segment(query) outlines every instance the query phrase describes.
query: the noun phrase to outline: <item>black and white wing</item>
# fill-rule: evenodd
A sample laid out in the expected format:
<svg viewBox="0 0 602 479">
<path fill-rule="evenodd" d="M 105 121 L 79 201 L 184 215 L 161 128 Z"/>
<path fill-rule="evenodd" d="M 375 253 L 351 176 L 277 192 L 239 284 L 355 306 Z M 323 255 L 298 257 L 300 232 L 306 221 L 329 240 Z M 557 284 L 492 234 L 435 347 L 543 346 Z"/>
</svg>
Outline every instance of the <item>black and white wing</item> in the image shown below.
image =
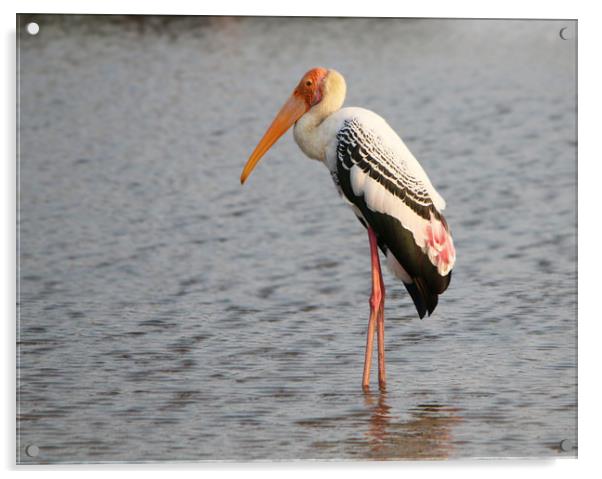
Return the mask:
<svg viewBox="0 0 602 479">
<path fill-rule="evenodd" d="M 436 307 L 439 295 L 447 289 L 455 261 L 455 250 L 449 228 L 441 212 L 445 207 L 445 201 L 436 191 L 422 168 L 402 141 L 381 117 L 366 110 L 349 108 L 336 137 L 336 162 L 332 162 L 331 173 L 341 193 L 351 204 L 364 225 L 374 230 L 391 269 L 403 281 L 411 295 L 421 318 Z"/>
</svg>

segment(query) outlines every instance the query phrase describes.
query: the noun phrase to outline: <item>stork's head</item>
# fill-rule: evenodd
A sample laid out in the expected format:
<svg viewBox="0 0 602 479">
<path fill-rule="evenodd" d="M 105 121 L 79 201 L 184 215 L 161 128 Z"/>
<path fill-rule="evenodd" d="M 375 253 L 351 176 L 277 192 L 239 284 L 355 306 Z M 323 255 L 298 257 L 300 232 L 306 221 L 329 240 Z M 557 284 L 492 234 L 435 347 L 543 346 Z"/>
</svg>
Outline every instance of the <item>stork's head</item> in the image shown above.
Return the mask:
<svg viewBox="0 0 602 479">
<path fill-rule="evenodd" d="M 312 69 L 305 73 L 290 97 L 281 109 L 247 161 L 240 178 L 241 184 L 244 183 L 261 158 L 269 149 L 297 120 L 310 111 L 324 117 L 339 109 L 343 103 L 346 89 L 343 77 L 334 70 L 318 67 Z"/>
<path fill-rule="evenodd" d="M 305 105 L 305 113 L 312 107 L 321 101 L 323 93 L 324 82 L 329 70 L 319 67 L 310 70 L 303 76 L 292 94 L 292 98 L 296 98 L 298 102 L 303 101 Z"/>
</svg>

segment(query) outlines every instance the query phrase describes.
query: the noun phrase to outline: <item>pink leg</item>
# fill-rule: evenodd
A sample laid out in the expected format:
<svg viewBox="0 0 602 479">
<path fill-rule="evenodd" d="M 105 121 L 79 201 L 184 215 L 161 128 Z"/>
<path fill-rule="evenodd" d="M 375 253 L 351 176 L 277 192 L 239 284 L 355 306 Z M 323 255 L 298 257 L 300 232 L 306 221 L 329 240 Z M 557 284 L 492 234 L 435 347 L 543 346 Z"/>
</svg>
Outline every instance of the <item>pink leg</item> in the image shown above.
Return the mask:
<svg viewBox="0 0 602 479">
<path fill-rule="evenodd" d="M 383 390 L 386 382 L 385 376 L 384 361 L 384 288 L 378 253 L 378 246 L 376 236 L 372 229 L 368 228 L 371 255 L 372 275 L 372 291 L 370 299 L 370 306 L 371 310 L 368 329 L 363 377 L 362 385 L 365 390 L 369 389 L 369 383 L 374 331 L 377 322 L 378 324 L 378 346 L 379 368 L 379 387 Z"/>
<path fill-rule="evenodd" d="M 384 283 L 382 279 L 382 274 L 380 274 L 381 301 L 379 307 L 379 312 L 377 320 L 377 334 L 378 344 L 379 388 L 383 392 L 386 388 L 385 355 L 384 348 L 384 308 L 385 292 Z M 379 268 L 379 274 L 380 272 L 380 266 Z"/>
<path fill-rule="evenodd" d="M 376 319 L 376 315 L 371 311 L 368 327 L 365 355 L 365 361 L 364 366 L 362 386 L 365 391 L 369 389 L 371 362 L 373 343 L 374 334 Z"/>
<path fill-rule="evenodd" d="M 378 270 L 380 293 L 381 291 L 381 300 L 379 306 L 379 310 L 377 318 L 377 336 L 378 344 L 379 378 L 379 390 L 386 390 L 385 354 L 384 349 L 384 313 L 385 291 L 384 283 L 378 255 L 378 250 L 376 244 L 376 263 Z M 375 244 L 376 242 L 376 238 L 374 238 Z"/>
</svg>

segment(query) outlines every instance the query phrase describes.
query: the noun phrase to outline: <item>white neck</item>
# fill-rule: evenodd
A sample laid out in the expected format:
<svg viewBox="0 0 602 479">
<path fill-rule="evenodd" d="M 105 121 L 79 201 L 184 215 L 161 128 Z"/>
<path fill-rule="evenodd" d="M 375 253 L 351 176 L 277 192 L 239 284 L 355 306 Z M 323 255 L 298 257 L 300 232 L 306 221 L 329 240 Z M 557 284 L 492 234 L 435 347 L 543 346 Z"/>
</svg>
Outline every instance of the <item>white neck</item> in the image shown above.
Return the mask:
<svg viewBox="0 0 602 479">
<path fill-rule="evenodd" d="M 326 118 L 337 111 L 342 107 L 345 98 L 346 90 L 346 86 L 345 81 L 341 74 L 336 71 L 331 69 L 324 80 L 322 95 L 322 100 L 315 105 L 296 122 L 293 132 L 295 140 L 301 149 L 308 157 L 321 161 L 325 161 L 325 152 L 327 144 L 333 138 L 329 138 L 325 130 L 320 128 Z"/>
</svg>

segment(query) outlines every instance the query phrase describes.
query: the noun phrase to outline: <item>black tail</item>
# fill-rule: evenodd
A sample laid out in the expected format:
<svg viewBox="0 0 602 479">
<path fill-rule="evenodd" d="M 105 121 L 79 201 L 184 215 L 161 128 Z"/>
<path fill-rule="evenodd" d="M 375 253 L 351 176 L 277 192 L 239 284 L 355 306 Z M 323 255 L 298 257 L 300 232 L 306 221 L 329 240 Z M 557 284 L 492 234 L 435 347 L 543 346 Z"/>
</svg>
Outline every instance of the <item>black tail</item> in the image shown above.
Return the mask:
<svg viewBox="0 0 602 479">
<path fill-rule="evenodd" d="M 429 317 L 435 309 L 438 303 L 438 294 L 432 291 L 426 281 L 422 278 L 413 278 L 414 282 L 410 284 L 403 283 L 410 294 L 420 317 L 421 319 L 428 313 Z M 445 287 L 442 289 L 446 289 L 451 279 L 451 270 L 445 279 Z"/>
<path fill-rule="evenodd" d="M 420 318 L 421 319 L 424 317 L 427 311 L 427 307 L 422 295 L 415 283 L 404 283 L 407 290 L 412 298 Z"/>
</svg>

